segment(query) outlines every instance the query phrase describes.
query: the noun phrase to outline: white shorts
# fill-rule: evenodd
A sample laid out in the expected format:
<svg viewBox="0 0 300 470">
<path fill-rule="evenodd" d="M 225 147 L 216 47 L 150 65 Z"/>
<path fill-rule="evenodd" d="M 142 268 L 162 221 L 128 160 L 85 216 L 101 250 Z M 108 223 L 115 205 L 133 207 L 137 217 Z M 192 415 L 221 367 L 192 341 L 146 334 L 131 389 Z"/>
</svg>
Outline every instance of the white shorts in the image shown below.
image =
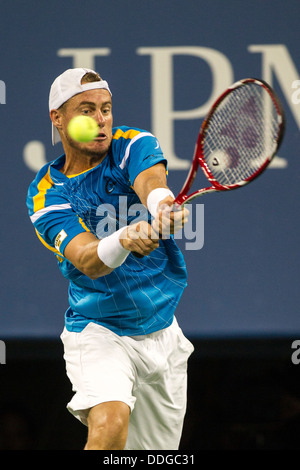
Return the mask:
<svg viewBox="0 0 300 470">
<path fill-rule="evenodd" d="M 107 329 L 94 323 L 89 323 L 81 333 L 68 332 L 65 328 L 61 336 L 64 347 L 67 374 L 72 384 L 75 394 L 67 406 L 68 410 L 85 425 L 87 425 L 87 416 L 90 408 L 100 403 L 111 401 L 121 401 L 127 404 L 131 411 L 126 449 L 143 450 L 176 450 L 179 446 L 186 407 L 187 381 L 187 361 L 194 348 L 192 344 L 185 338 L 175 318 L 171 326 L 158 332 L 138 337 L 119 336 Z"/>
</svg>

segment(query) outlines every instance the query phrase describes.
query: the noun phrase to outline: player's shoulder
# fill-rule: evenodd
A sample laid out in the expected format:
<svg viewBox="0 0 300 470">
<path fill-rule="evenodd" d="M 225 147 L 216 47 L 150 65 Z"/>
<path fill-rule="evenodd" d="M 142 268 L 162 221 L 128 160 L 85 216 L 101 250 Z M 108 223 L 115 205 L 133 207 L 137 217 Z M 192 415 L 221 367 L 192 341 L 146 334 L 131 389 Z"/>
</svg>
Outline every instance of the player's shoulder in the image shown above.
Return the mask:
<svg viewBox="0 0 300 470">
<path fill-rule="evenodd" d="M 47 178 L 47 176 L 49 173 L 51 162 L 48 162 L 40 168 L 40 169 L 36 174 L 34 178 L 31 182 L 29 186 L 28 192 L 30 195 L 30 193 L 35 191 L 39 189 L 38 188 L 43 179 Z"/>
<path fill-rule="evenodd" d="M 114 156 L 119 152 L 119 156 L 124 157 L 124 152 L 128 153 L 134 143 L 138 141 L 145 144 L 149 143 L 149 138 L 151 142 L 155 140 L 155 138 L 152 133 L 144 129 L 135 127 L 124 126 L 120 126 L 112 129 L 112 148 Z"/>
<path fill-rule="evenodd" d="M 51 167 L 54 165 L 58 164 L 61 160 L 63 156 L 62 156 L 52 161 L 50 161 L 43 165 L 36 174 L 29 186 L 29 189 L 37 188 L 42 182 L 46 180 L 50 183 L 51 181 Z"/>
<path fill-rule="evenodd" d="M 40 168 L 35 177 L 28 187 L 26 202 L 31 211 L 35 212 L 40 205 L 44 206 L 60 201 L 61 195 L 59 191 L 57 191 L 56 185 L 52 178 L 51 171 L 52 165 L 56 163 L 60 159 L 56 159 L 47 163 Z M 39 204 L 36 202 L 39 201 Z"/>
<path fill-rule="evenodd" d="M 149 167 L 149 157 L 151 157 L 151 167 L 155 162 L 166 161 L 159 143 L 156 137 L 150 132 L 141 128 L 124 126 L 121 126 L 117 128 L 113 128 L 113 135 L 111 149 L 111 157 L 114 163 L 120 170 L 122 172 L 127 168 L 131 174 L 130 179 L 133 180 L 137 170 L 142 171 Z"/>
<path fill-rule="evenodd" d="M 132 140 L 137 138 L 137 136 L 141 136 L 146 135 L 152 136 L 152 134 L 148 131 L 147 130 L 135 127 L 131 127 L 122 125 L 123 126 L 114 127 L 112 130 L 112 134 L 113 143 L 118 143 L 116 142 L 125 143 L 129 144 Z"/>
</svg>

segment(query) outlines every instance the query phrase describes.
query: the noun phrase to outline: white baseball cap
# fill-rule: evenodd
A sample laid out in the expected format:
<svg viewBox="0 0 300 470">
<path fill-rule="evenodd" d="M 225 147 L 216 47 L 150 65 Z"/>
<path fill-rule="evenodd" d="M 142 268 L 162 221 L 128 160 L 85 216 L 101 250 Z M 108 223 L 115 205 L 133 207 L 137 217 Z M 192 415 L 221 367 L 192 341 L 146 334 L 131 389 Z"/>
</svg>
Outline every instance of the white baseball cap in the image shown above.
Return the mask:
<svg viewBox="0 0 300 470">
<path fill-rule="evenodd" d="M 50 89 L 49 100 L 49 112 L 53 109 L 58 109 L 63 104 L 75 95 L 88 90 L 97 89 L 105 89 L 112 95 L 107 82 L 103 80 L 81 84 L 81 81 L 84 75 L 89 72 L 96 73 L 94 70 L 83 68 L 76 68 L 72 69 L 69 69 L 64 72 L 55 79 Z M 58 130 L 52 123 L 52 144 L 54 145 L 61 140 Z"/>
</svg>

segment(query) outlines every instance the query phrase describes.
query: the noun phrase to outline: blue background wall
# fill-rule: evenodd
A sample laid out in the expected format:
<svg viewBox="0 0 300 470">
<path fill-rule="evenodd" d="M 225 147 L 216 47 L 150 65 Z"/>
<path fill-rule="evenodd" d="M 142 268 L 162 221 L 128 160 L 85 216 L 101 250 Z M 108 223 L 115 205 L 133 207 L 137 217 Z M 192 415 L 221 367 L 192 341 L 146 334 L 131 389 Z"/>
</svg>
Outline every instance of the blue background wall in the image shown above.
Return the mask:
<svg viewBox="0 0 300 470">
<path fill-rule="evenodd" d="M 204 247 L 197 251 L 186 250 L 185 239 L 177 241 L 185 254 L 190 281 L 178 309 L 177 316 L 186 334 L 192 337 L 216 337 L 299 336 L 299 151 L 300 103 L 295 86 L 300 78 L 299 23 L 300 1 L 257 0 L 243 1 L 154 0 L 66 1 L 26 1 L 1 2 L 0 55 L 0 78 L 5 84 L 5 95 L 0 96 L 1 213 L 0 339 L 16 337 L 58 337 L 63 327 L 63 317 L 67 304 L 67 285 L 58 271 L 55 258 L 38 242 L 28 217 L 25 202 L 27 189 L 38 167 L 62 154 L 62 146 L 51 146 L 51 132 L 48 111 L 48 92 L 53 79 L 67 68 L 83 65 L 93 67 L 108 81 L 113 92 L 114 120 L 116 125 L 124 124 L 141 127 L 156 133 L 166 153 L 171 152 L 169 184 L 175 193 L 179 190 L 187 172 L 185 160 L 191 161 L 195 140 L 205 109 L 213 98 L 233 81 L 249 76 L 261 77 L 269 81 L 283 101 L 287 119 L 286 136 L 273 167 L 251 185 L 232 193 L 209 195 L 197 202 L 204 204 Z M 163 87 L 169 85 L 173 95 L 172 110 L 155 108 L 164 105 Z M 155 60 L 164 52 L 160 81 L 161 89 L 154 86 L 159 77 Z M 169 70 L 167 60 L 173 58 Z M 85 47 L 80 57 L 77 51 Z M 170 80 L 165 74 L 172 71 Z M 192 108 L 200 109 L 192 115 Z M 160 124 L 160 116 L 167 118 Z"/>
</svg>

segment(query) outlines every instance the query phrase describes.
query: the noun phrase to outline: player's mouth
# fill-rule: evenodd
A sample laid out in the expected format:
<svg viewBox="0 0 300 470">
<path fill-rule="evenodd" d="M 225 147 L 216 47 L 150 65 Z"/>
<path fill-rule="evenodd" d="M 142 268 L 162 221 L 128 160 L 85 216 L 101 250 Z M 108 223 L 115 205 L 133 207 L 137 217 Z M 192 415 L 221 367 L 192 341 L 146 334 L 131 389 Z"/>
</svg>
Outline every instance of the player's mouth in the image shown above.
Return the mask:
<svg viewBox="0 0 300 470">
<path fill-rule="evenodd" d="M 106 139 L 107 137 L 105 133 L 99 133 L 98 135 L 94 140 L 98 141 L 102 141 Z"/>
</svg>

